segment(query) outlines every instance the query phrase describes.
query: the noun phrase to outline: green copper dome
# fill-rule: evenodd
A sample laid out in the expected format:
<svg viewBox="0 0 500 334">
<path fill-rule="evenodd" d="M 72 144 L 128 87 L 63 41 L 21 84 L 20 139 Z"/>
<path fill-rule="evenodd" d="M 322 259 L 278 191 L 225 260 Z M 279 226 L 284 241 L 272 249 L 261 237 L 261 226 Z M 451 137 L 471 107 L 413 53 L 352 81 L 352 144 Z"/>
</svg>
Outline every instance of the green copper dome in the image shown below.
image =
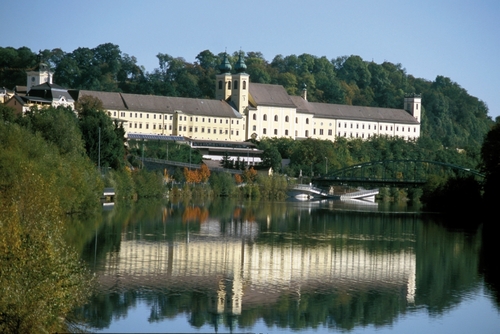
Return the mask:
<svg viewBox="0 0 500 334">
<path fill-rule="evenodd" d="M 224 59 L 222 63 L 220 64 L 219 69 L 221 74 L 224 73 L 228 73 L 230 72 L 232 68 L 227 57 L 227 53 L 224 54 Z"/>
<path fill-rule="evenodd" d="M 239 73 L 246 72 L 244 71 L 248 68 L 247 67 L 243 59 L 242 54 L 240 51 L 238 62 L 237 60 L 237 62 L 235 66 L 235 70 Z"/>
</svg>

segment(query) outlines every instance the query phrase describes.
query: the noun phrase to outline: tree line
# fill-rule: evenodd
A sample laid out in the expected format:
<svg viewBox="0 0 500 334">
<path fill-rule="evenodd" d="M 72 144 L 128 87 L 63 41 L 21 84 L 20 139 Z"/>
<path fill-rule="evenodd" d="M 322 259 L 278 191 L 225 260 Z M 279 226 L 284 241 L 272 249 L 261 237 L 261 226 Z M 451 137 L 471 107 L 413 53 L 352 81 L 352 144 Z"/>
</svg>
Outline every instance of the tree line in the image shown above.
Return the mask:
<svg viewBox="0 0 500 334">
<path fill-rule="evenodd" d="M 261 52 L 245 52 L 243 56 L 252 82 L 283 85 L 290 95 L 299 95 L 303 88 L 308 87 L 308 101 L 394 108 L 402 108 L 404 96 L 408 94 L 422 94 L 422 135 L 445 147 L 478 150 L 484 136 L 493 122 L 489 116 L 486 103 L 471 95 L 457 83 L 444 76 L 437 76 L 433 81 L 416 77 L 407 73 L 403 65 L 385 61 L 381 65 L 354 55 L 330 59 L 305 53 L 300 55 L 277 55 L 270 61 L 266 60 Z M 175 57 L 165 53 L 157 53 L 158 67 L 149 72 L 137 62 L 135 57 L 122 52 L 117 44 L 107 43 L 93 48 L 81 47 L 69 52 L 58 49 L 40 51 L 38 55 L 25 47 L 20 48 L 0 47 L 0 86 L 9 87 L 26 84 L 26 70 L 35 68 L 39 61 L 44 60 L 54 72 L 54 82 L 66 88 L 198 98 L 214 98 L 215 77 L 224 53 L 215 54 L 208 50 L 201 51 L 192 64 L 181 57 Z M 240 53 L 236 52 L 228 56 L 230 63 L 234 66 Z"/>
</svg>

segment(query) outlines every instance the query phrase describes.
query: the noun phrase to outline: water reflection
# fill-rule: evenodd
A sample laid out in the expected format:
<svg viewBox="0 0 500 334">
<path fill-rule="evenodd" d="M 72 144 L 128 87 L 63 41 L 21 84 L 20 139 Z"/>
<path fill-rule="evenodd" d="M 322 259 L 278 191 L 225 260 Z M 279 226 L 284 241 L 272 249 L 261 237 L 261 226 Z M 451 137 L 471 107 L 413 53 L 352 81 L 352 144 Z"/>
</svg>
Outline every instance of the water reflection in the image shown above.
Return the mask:
<svg viewBox="0 0 500 334">
<path fill-rule="evenodd" d="M 351 329 L 358 326 L 391 324 L 399 315 L 423 306 L 431 313 L 439 313 L 460 302 L 464 292 L 477 289 L 478 281 L 477 273 L 479 242 L 476 235 L 450 232 L 438 225 L 425 223 L 414 214 L 382 214 L 373 209 L 377 206 L 361 203 L 327 202 L 271 203 L 249 203 L 241 205 L 230 202 L 219 202 L 197 205 L 145 203 L 131 211 L 117 209 L 111 213 L 95 236 L 87 245 L 86 257 L 99 276 L 100 290 L 93 302 L 81 311 L 93 328 L 107 328 L 114 317 L 126 317 L 129 310 L 140 302 L 146 302 L 150 310 L 149 323 L 164 321 L 183 313 L 189 314 L 189 324 L 197 329 L 208 324 L 215 330 L 223 324 L 227 328 L 251 328 L 260 319 L 268 325 L 301 330 L 323 326 L 330 328 Z"/>
</svg>

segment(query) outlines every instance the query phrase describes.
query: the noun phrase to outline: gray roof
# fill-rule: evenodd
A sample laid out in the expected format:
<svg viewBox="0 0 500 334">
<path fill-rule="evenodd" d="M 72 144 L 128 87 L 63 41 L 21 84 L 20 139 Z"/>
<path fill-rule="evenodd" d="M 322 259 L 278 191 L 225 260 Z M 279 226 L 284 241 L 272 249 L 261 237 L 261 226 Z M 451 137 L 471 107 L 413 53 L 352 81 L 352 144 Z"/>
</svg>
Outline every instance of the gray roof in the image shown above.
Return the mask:
<svg viewBox="0 0 500 334">
<path fill-rule="evenodd" d="M 120 93 L 114 92 L 106 92 L 96 91 L 80 90 L 78 94 L 78 100 L 83 96 L 91 96 L 99 99 L 102 103 L 104 109 L 111 110 L 127 110 L 123 100 Z"/>
<path fill-rule="evenodd" d="M 290 97 L 283 86 L 279 85 L 265 84 L 251 83 L 249 86 L 250 96 L 250 101 L 256 103 L 256 106 L 273 106 L 295 108 L 296 106 L 292 101 Z"/>
<path fill-rule="evenodd" d="M 294 102 L 297 108 L 297 112 L 310 114 L 318 117 L 336 119 L 356 120 L 363 121 L 390 122 L 394 122 L 410 124 L 420 124 L 416 119 L 403 109 L 397 109 L 359 106 L 332 104 L 313 102 L 309 102 L 298 96 L 291 96 L 292 101 Z"/>
<path fill-rule="evenodd" d="M 171 114 L 176 111 L 180 111 L 187 114 L 216 117 L 232 117 L 240 118 L 243 116 L 233 108 L 225 101 L 176 97 L 115 93 L 92 91 L 82 91 L 79 92 L 79 97 L 86 95 L 94 96 L 102 101 L 104 109 L 113 110 L 139 111 L 148 112 L 166 113 Z"/>
</svg>

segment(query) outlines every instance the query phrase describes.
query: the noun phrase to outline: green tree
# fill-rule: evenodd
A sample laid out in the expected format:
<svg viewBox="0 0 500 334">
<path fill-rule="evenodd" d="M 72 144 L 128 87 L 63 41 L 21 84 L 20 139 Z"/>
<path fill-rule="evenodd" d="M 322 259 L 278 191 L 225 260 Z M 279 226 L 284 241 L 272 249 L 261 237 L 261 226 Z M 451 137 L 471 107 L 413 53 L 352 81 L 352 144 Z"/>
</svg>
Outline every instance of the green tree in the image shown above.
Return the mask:
<svg viewBox="0 0 500 334">
<path fill-rule="evenodd" d="M 110 167 L 115 169 L 119 169 L 123 165 L 125 152 L 124 149 L 124 140 L 123 135 L 124 131 L 121 125 L 112 122 L 110 118 L 102 108 L 102 103 L 97 99 L 89 96 L 85 96 L 80 98 L 76 108 L 78 112 L 79 124 L 85 144 L 86 153 L 97 166 L 100 161 L 100 167 L 105 168 Z"/>
</svg>

